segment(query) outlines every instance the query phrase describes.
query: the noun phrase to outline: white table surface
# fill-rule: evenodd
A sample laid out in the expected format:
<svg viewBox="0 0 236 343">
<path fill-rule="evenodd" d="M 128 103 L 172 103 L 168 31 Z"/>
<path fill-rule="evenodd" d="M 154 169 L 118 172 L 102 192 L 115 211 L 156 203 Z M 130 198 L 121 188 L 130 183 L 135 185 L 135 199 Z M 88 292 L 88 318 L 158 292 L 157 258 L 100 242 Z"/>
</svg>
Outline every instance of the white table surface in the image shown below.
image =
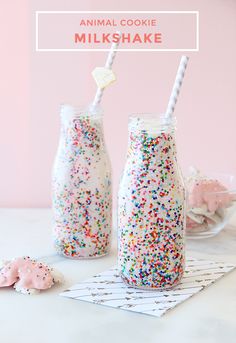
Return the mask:
<svg viewBox="0 0 236 343">
<path fill-rule="evenodd" d="M 27 255 L 32 257 L 49 256 L 49 260 L 54 261 L 53 266 L 63 273 L 65 277 L 65 283 L 33 297 L 19 294 L 12 289 L 0 289 L 0 343 L 49 343 L 88 343 L 92 342 L 105 343 L 139 342 L 146 343 L 171 342 L 182 343 L 207 342 L 236 343 L 236 270 L 228 274 L 211 286 L 175 308 L 161 318 L 157 318 L 70 299 L 58 296 L 60 292 L 72 285 L 108 268 L 116 263 L 116 245 L 114 237 L 114 247 L 110 255 L 99 259 L 78 261 L 66 259 L 54 255 L 51 240 L 52 215 L 49 209 L 32 209 L 28 210 L 16 209 L 0 209 L 0 258 L 8 259 L 16 256 Z M 221 261 L 236 262 L 236 227 L 231 225 L 214 238 L 195 241 L 187 241 L 187 253 L 195 257 L 202 257 Z M 236 216 L 232 223 L 236 223 Z"/>
</svg>

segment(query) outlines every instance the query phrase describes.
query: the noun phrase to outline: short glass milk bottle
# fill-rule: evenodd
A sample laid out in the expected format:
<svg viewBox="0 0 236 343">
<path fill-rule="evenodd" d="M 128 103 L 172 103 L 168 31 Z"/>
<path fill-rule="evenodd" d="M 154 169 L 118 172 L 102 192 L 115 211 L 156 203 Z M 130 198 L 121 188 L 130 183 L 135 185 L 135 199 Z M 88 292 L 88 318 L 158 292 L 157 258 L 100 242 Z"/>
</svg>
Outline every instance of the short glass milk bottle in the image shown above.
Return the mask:
<svg viewBox="0 0 236 343">
<path fill-rule="evenodd" d="M 183 180 L 176 156 L 175 131 L 175 118 L 167 118 L 163 115 L 139 115 L 129 117 L 129 137 L 127 159 L 119 187 L 118 204 L 119 255 L 118 260 L 121 276 L 126 283 L 135 287 L 155 289 L 168 289 L 179 283 L 184 271 L 185 257 L 184 239 L 185 225 L 185 190 Z"/>
<path fill-rule="evenodd" d="M 54 221 L 54 241 L 55 247 L 58 253 L 70 258 L 91 258 L 100 257 L 107 254 L 109 250 L 112 222 L 112 201 L 111 178 L 111 166 L 104 142 L 103 129 L 103 118 L 101 113 L 92 114 L 89 110 L 80 112 L 73 107 L 68 105 L 63 105 L 61 109 L 61 131 L 59 145 L 53 168 L 52 184 Z"/>
</svg>

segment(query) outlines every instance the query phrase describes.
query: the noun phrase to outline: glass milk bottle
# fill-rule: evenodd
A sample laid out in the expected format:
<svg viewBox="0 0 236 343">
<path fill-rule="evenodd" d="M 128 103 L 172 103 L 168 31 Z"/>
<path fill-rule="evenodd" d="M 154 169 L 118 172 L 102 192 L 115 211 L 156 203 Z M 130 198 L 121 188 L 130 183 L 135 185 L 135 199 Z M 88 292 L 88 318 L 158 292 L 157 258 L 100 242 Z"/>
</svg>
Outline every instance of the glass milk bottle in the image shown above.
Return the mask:
<svg viewBox="0 0 236 343">
<path fill-rule="evenodd" d="M 163 116 L 142 115 L 131 117 L 129 123 L 129 138 L 127 158 L 119 189 L 118 204 L 119 255 L 118 260 L 121 276 L 126 283 L 135 287 L 156 289 L 168 289 L 179 283 L 184 271 L 185 252 L 184 245 L 185 217 L 185 189 L 179 166 L 176 158 L 175 129 L 175 120 L 171 118 L 167 119 Z"/>
<path fill-rule="evenodd" d="M 112 223 L 112 201 L 111 178 L 111 167 L 109 158 L 105 146 L 103 134 L 103 119 L 101 113 L 93 114 L 88 111 L 80 112 L 71 106 L 63 105 L 61 111 L 61 133 L 59 145 L 53 168 L 52 184 L 53 192 L 54 232 L 54 241 L 55 247 L 58 253 L 67 257 L 76 259 L 85 258 L 93 258 L 102 256 L 108 253 L 109 249 Z"/>
</svg>

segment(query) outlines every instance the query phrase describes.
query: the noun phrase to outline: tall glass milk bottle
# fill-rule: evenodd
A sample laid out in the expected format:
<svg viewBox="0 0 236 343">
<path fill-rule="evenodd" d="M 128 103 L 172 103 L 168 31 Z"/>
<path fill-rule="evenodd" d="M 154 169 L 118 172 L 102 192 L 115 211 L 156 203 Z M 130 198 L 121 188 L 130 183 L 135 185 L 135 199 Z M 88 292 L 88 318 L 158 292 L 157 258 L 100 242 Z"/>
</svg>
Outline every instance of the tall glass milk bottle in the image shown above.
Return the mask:
<svg viewBox="0 0 236 343">
<path fill-rule="evenodd" d="M 179 283 L 184 271 L 185 255 L 184 242 L 185 220 L 185 192 L 183 180 L 176 156 L 175 129 L 175 118 L 167 118 L 163 116 L 142 115 L 131 117 L 129 123 L 129 138 L 127 158 L 119 189 L 118 205 L 119 254 L 118 259 L 121 276 L 126 283 L 135 287 L 157 289 L 168 289 Z"/>
<path fill-rule="evenodd" d="M 54 241 L 55 247 L 58 253 L 67 257 L 76 259 L 85 258 L 93 258 L 102 256 L 108 253 L 110 244 L 110 239 L 112 223 L 112 201 L 111 178 L 111 167 L 109 158 L 105 146 L 103 132 L 103 118 L 101 113 L 92 114 L 88 111 L 79 111 L 68 105 L 63 105 L 61 111 L 61 131 L 59 145 L 53 168 L 52 186 L 54 221 Z"/>
</svg>

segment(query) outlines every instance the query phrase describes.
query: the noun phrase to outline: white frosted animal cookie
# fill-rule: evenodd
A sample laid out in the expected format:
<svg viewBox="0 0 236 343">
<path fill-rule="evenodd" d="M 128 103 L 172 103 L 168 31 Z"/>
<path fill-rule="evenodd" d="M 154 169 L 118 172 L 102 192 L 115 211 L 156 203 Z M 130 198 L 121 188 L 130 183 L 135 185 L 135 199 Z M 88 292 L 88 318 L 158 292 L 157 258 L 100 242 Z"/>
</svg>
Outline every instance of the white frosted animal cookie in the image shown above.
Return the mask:
<svg viewBox="0 0 236 343">
<path fill-rule="evenodd" d="M 190 219 L 199 224 L 203 224 L 204 222 L 204 218 L 205 220 L 204 216 L 203 216 L 199 214 L 195 214 L 194 212 L 190 211 L 188 211 L 187 214 Z"/>
<path fill-rule="evenodd" d="M 97 67 L 93 70 L 92 75 L 98 87 L 102 89 L 105 88 L 115 81 L 116 79 L 115 75 L 111 69 L 103 67 Z"/>
<path fill-rule="evenodd" d="M 30 294 L 30 295 L 39 293 L 40 290 L 45 290 L 51 288 L 55 283 L 62 282 L 63 278 L 61 274 L 53 269 L 49 267 L 45 264 L 32 259 L 29 257 L 20 257 L 3 263 L 0 272 L 0 287 L 9 287 L 13 286 L 16 291 L 25 294 Z"/>
<path fill-rule="evenodd" d="M 215 213 L 206 213 L 205 216 L 206 218 L 211 220 L 212 222 L 217 223 L 221 222 L 222 221 L 222 217 L 221 217 L 217 214 L 217 210 Z"/>
<path fill-rule="evenodd" d="M 189 211 L 190 211 L 197 215 L 206 215 L 204 214 L 208 213 L 207 205 L 203 204 L 202 207 L 200 207 L 190 208 Z"/>
</svg>

